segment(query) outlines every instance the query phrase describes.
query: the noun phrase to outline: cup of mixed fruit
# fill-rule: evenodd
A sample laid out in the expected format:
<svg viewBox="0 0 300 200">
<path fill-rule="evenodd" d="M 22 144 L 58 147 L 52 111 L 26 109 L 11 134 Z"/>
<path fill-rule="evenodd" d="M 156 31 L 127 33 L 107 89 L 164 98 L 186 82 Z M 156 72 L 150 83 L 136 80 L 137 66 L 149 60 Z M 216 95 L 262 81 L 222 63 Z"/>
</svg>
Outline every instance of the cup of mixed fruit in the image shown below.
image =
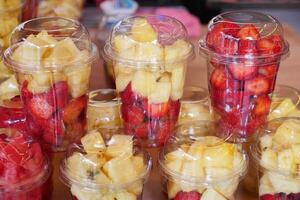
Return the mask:
<svg viewBox="0 0 300 200">
<path fill-rule="evenodd" d="M 42 152 L 40 144 L 14 129 L 7 128 L 0 128 L 0 166 L 1 170 L 0 177 L 0 200 L 43 200 L 50 199 L 51 195 L 51 191 L 46 183 L 50 173 L 49 164 L 47 159 Z"/>
<path fill-rule="evenodd" d="M 290 200 L 299 199 L 300 195 L 300 179 L 299 175 L 300 151 L 300 118 L 278 118 L 270 121 L 264 131 L 261 133 L 257 142 L 251 146 L 252 154 L 253 157 L 259 166 L 259 180 L 258 184 L 259 188 L 259 199 L 262 200 L 282 200 Z"/>
<path fill-rule="evenodd" d="M 91 130 L 82 138 L 80 144 L 74 144 L 70 145 L 66 158 L 61 162 L 60 169 L 60 178 L 69 187 L 74 200 L 89 200 L 93 199 L 122 200 L 141 200 L 145 181 L 146 181 L 151 169 L 152 163 L 150 155 L 145 151 L 135 146 L 135 141 L 132 136 L 122 134 L 121 132 L 113 134 L 96 130 Z"/>
<path fill-rule="evenodd" d="M 280 62 L 289 53 L 289 47 L 287 42 L 284 37 L 282 27 L 279 21 L 270 15 L 249 11 L 235 11 L 221 14 L 212 19 L 208 26 L 208 32 L 204 41 L 200 41 L 200 52 L 207 57 L 208 75 L 208 83 L 212 107 L 214 113 L 214 117 L 218 122 L 223 135 L 234 133 L 237 139 L 244 141 L 249 141 L 258 128 L 265 123 L 270 107 L 272 95 Z"/>
<path fill-rule="evenodd" d="M 126 18 L 114 26 L 111 35 L 104 48 L 105 55 L 112 60 L 113 64 L 116 87 L 120 97 L 121 103 L 121 115 L 124 122 L 125 133 L 134 135 L 139 138 L 143 139 L 145 146 L 161 146 L 170 135 L 177 121 L 180 109 L 180 100 L 182 96 L 187 63 L 193 54 L 193 46 L 187 41 L 187 32 L 185 28 L 180 22 L 173 18 L 165 16 L 135 16 Z"/>
<path fill-rule="evenodd" d="M 13 31 L 11 39 L 11 46 L 4 52 L 4 58 L 6 63 L 15 73 L 24 107 L 26 115 L 26 122 L 30 131 L 30 134 L 54 151 L 63 150 L 67 144 L 80 139 L 85 132 L 86 124 L 86 112 L 88 100 L 88 92 L 91 68 L 91 65 L 97 54 L 97 50 L 91 42 L 87 29 L 81 23 L 68 19 L 55 17 L 53 18 L 39 18 L 28 21 L 21 24 Z"/>
<path fill-rule="evenodd" d="M 248 162 L 246 154 L 243 151 L 240 144 L 233 144 L 215 136 L 211 129 L 206 130 L 205 126 L 203 131 L 200 127 L 211 123 L 207 121 L 196 123 L 192 126 L 181 127 L 180 131 L 190 131 L 192 127 L 193 129 L 194 135 L 181 136 L 185 134 L 179 134 L 181 137 L 171 137 L 159 154 L 158 162 L 162 175 L 162 187 L 168 199 L 173 200 L 231 200 L 236 199 L 236 192 L 240 181 L 246 171 Z"/>
</svg>

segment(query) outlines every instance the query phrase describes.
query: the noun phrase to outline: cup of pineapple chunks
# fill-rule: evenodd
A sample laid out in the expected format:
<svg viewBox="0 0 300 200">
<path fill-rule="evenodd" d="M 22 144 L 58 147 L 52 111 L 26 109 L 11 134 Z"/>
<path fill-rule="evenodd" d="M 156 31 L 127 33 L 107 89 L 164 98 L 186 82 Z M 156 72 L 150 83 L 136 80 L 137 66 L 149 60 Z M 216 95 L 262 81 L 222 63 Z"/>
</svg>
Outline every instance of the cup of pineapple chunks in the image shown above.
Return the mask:
<svg viewBox="0 0 300 200">
<path fill-rule="evenodd" d="M 256 143 L 251 146 L 252 157 L 253 157 L 259 167 L 258 173 L 259 177 L 258 185 L 259 189 L 259 200 L 278 199 L 299 199 L 300 195 L 300 178 L 299 174 L 300 154 L 300 118 L 287 117 L 289 118 L 280 118 L 269 121 L 265 129 L 260 134 Z"/>
<path fill-rule="evenodd" d="M 163 145 L 165 141 L 171 134 L 177 121 L 180 109 L 180 102 L 183 92 L 186 68 L 188 61 L 193 55 L 193 45 L 187 41 L 187 32 L 184 26 L 174 18 L 165 16 L 135 16 L 126 18 L 115 25 L 107 42 L 104 48 L 105 55 L 112 61 L 113 65 L 116 87 L 120 97 L 121 103 L 121 114 L 124 124 L 126 134 L 131 134 L 143 140 L 143 145 L 153 147 Z"/>
<path fill-rule="evenodd" d="M 158 161 L 161 173 L 162 185 L 163 190 L 168 199 L 184 200 L 188 199 L 199 200 L 230 200 L 235 199 L 237 189 L 240 181 L 243 177 L 247 169 L 248 159 L 240 144 L 231 143 L 226 140 L 216 137 L 214 131 L 216 130 L 214 123 L 207 121 L 200 121 L 182 125 L 176 129 L 175 136 L 171 137 L 159 153 Z"/>
<path fill-rule="evenodd" d="M 122 129 L 116 128 L 114 132 L 106 132 L 105 129 L 93 130 L 89 131 L 81 140 L 81 143 L 70 145 L 65 158 L 61 163 L 60 168 L 60 178 L 70 189 L 72 196 L 77 200 L 100 199 L 129 200 L 142 200 L 143 186 L 148 177 L 152 166 L 152 161 L 150 155 L 142 149 L 136 146 L 136 140 L 133 139 L 133 136 L 122 134 Z"/>
<path fill-rule="evenodd" d="M 95 60 L 97 53 L 97 48 L 92 43 L 87 29 L 80 23 L 72 20 L 58 17 L 51 18 L 37 18 L 23 23 L 16 27 L 12 33 L 11 44 L 4 54 L 6 65 L 10 67 L 14 72 L 19 85 L 22 100 L 24 104 L 26 115 L 26 120 L 30 134 L 52 150 L 57 151 L 65 150 L 65 147 L 71 142 L 79 140 L 85 132 L 86 124 L 86 112 L 88 100 L 88 92 L 91 68 L 91 64 Z"/>
</svg>

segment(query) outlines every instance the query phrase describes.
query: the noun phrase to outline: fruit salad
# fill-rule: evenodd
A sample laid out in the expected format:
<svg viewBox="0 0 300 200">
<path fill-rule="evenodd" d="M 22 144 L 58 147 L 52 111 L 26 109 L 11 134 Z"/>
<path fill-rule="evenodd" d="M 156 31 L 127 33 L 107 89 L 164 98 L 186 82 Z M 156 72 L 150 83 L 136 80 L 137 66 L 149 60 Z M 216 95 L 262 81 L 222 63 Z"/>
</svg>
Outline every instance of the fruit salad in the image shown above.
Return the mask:
<svg viewBox="0 0 300 200">
<path fill-rule="evenodd" d="M 106 133 L 101 133 L 96 130 L 90 130 L 81 140 L 81 144 L 74 144 L 70 146 L 68 155 L 62 162 L 60 167 L 61 173 L 61 178 L 65 184 L 69 185 L 72 195 L 78 200 L 100 200 L 104 199 L 111 200 L 141 200 L 144 183 L 151 169 L 151 158 L 146 152 L 136 148 L 134 144 L 133 136 L 116 134 L 114 135 L 110 135 Z"/>
<path fill-rule="evenodd" d="M 208 136 L 177 138 L 172 138 L 169 142 L 159 154 L 159 163 L 162 173 L 162 182 L 169 200 L 185 200 L 189 199 L 194 200 L 231 200 L 235 199 L 235 194 L 239 184 L 240 179 L 244 174 L 247 164 L 246 156 L 243 152 L 240 145 L 229 143 L 215 136 Z"/>
<path fill-rule="evenodd" d="M 29 21 L 22 24 L 14 32 L 12 41 L 17 41 L 8 48 L 5 52 L 5 60 L 7 64 L 14 72 L 19 85 L 20 91 L 26 114 L 26 122 L 30 131 L 30 134 L 54 151 L 59 150 L 63 150 L 68 143 L 79 140 L 85 132 L 86 124 L 86 112 L 88 100 L 87 94 L 91 69 L 91 63 L 94 57 L 92 46 L 88 39 L 85 41 L 80 41 L 75 38 L 76 30 L 84 27 L 76 22 L 68 19 L 60 18 L 43 18 Z M 37 30 L 36 33 L 31 34 L 19 41 L 13 37 L 27 34 L 26 29 L 22 31 L 22 27 L 32 26 L 34 23 Z M 53 23 L 53 27 L 45 27 L 44 25 Z M 81 40 L 85 33 L 88 38 L 88 33 L 82 32 Z M 40 28 L 47 28 L 48 31 L 44 30 L 41 31 Z M 63 26 L 59 30 L 59 25 Z M 70 30 L 66 30 L 69 25 Z M 67 37 L 68 33 L 71 37 Z"/>
<path fill-rule="evenodd" d="M 260 166 L 259 195 L 260 200 L 280 199 L 289 200 L 298 199 L 300 195 L 300 182 L 298 166 L 300 162 L 300 118 L 279 118 L 269 122 L 267 128 L 261 135 L 257 144 L 252 146 L 252 155 Z"/>
<path fill-rule="evenodd" d="M 200 51 L 207 56 L 208 70 L 208 82 L 211 101 L 215 119 L 219 121 L 221 134 L 235 133 L 238 139 L 246 141 L 255 133 L 257 129 L 265 123 L 271 104 L 271 97 L 275 84 L 279 65 L 281 60 L 289 51 L 287 42 L 284 40 L 282 27 L 280 23 L 271 16 L 260 13 L 248 11 L 236 11 L 221 14 L 212 19 L 208 27 L 208 33 L 205 41 L 200 41 Z"/>
<path fill-rule="evenodd" d="M 89 102 L 87 111 L 88 125 L 88 129 L 91 130 L 96 129 L 103 126 L 112 126 L 112 127 L 121 125 L 120 109 L 120 105 L 117 97 L 117 93 L 116 90 L 112 89 L 98 89 L 100 90 L 95 90 L 90 92 L 89 95 Z"/>
<path fill-rule="evenodd" d="M 124 122 L 125 132 L 128 134 L 132 134 L 144 140 L 146 146 L 161 146 L 170 135 L 177 121 L 180 109 L 180 101 L 183 91 L 187 61 L 191 56 L 193 52 L 192 45 L 186 40 L 186 30 L 181 23 L 172 18 L 164 16 L 150 16 L 148 17 L 139 16 L 126 18 L 117 24 L 113 30 L 109 40 L 106 44 L 104 50 L 106 55 L 113 63 L 116 87 L 121 100 L 121 115 Z"/>
<path fill-rule="evenodd" d="M 49 172 L 48 163 L 42 152 L 40 144 L 34 141 L 13 129 L 0 129 L 0 164 L 1 168 L 0 183 L 0 200 L 41 200 L 48 199 L 51 195 L 48 191 L 45 183 L 49 176 Z"/>
</svg>

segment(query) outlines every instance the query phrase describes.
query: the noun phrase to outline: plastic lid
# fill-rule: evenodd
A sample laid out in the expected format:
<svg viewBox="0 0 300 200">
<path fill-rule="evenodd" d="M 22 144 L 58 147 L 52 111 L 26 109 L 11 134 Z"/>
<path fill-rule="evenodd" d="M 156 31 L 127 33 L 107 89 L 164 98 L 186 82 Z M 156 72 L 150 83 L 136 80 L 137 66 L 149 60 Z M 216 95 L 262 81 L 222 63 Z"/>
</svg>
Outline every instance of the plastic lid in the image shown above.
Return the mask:
<svg viewBox="0 0 300 200">
<path fill-rule="evenodd" d="M 12 12 L 18 9 L 19 9 L 24 6 L 25 2 L 24 0 L 10 0 L 8 1 L 3 1 L 5 2 L 1 3 L 0 8 L 0 16 L 1 14 L 1 13 L 8 12 Z"/>
<path fill-rule="evenodd" d="M 40 144 L 34 141 L 29 137 L 27 137 L 22 134 L 14 129 L 0 129 L 0 162 L 2 173 L 10 175 L 8 176 L 0 176 L 0 192 L 25 191 L 30 191 L 38 186 L 42 184 L 48 179 L 50 172 L 48 160 L 43 154 L 41 149 Z"/>
<path fill-rule="evenodd" d="M 287 118 L 280 118 L 269 121 L 264 130 L 260 134 L 256 143 L 251 146 L 252 157 L 259 163 L 262 168 L 267 170 L 272 171 L 283 174 L 294 175 L 299 176 L 300 170 L 299 172 L 298 164 L 300 161 L 299 157 L 300 149 L 300 118 L 291 117 Z"/>
<path fill-rule="evenodd" d="M 103 132 L 103 128 L 102 131 L 93 130 L 87 133 L 81 140 L 81 144 L 72 144 L 69 148 L 66 157 L 62 162 L 60 168 L 61 178 L 66 185 L 70 186 L 74 184 L 81 187 L 92 189 L 107 189 L 112 190 L 125 189 L 138 181 L 144 182 L 147 178 L 151 169 L 152 163 L 150 155 L 145 151 L 135 146 L 135 142 L 132 136 L 126 135 L 121 135 L 120 129 L 117 129 L 119 134 L 113 133 Z"/>
<path fill-rule="evenodd" d="M 10 42 L 10 46 L 4 53 L 5 60 L 8 65 L 14 69 L 27 71 L 38 70 L 58 69 L 65 66 L 85 64 L 93 61 L 97 55 L 97 48 L 92 43 L 87 29 L 77 21 L 59 17 L 46 17 L 44 18 L 38 18 L 27 21 L 17 26 L 12 33 Z"/>
<path fill-rule="evenodd" d="M 254 60 L 256 64 L 261 64 L 273 62 L 277 62 L 289 53 L 289 46 L 283 35 L 283 28 L 279 21 L 270 15 L 251 11 L 235 11 L 223 13 L 213 18 L 208 25 L 208 32 L 204 41 L 200 39 L 200 52 L 216 60 L 220 63 L 237 62 L 248 60 Z"/>
<path fill-rule="evenodd" d="M 155 15 L 151 16 L 135 16 L 126 18 L 116 24 L 112 31 L 109 39 L 104 48 L 104 53 L 113 60 L 120 62 L 126 62 L 135 66 L 138 64 L 145 66 L 142 64 L 159 64 L 172 62 L 181 62 L 189 58 L 193 55 L 193 47 L 187 38 L 187 31 L 183 24 L 174 18 L 166 16 Z"/>
</svg>

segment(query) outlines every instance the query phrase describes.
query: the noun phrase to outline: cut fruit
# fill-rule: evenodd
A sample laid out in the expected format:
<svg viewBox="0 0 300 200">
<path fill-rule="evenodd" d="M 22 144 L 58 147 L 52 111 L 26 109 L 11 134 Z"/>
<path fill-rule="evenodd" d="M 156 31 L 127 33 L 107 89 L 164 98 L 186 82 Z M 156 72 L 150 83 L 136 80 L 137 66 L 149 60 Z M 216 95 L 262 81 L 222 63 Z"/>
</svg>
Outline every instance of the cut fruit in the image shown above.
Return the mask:
<svg viewBox="0 0 300 200">
<path fill-rule="evenodd" d="M 142 18 L 136 18 L 133 23 L 131 30 L 131 36 L 135 41 L 140 42 L 151 42 L 157 40 L 158 35 L 157 34 L 153 28 L 147 20 L 148 19 Z"/>
<path fill-rule="evenodd" d="M 227 199 L 213 189 L 208 189 L 202 194 L 201 199 L 202 200 L 225 200 Z"/>
<path fill-rule="evenodd" d="M 257 116 L 264 116 L 269 113 L 270 108 L 271 104 L 271 100 L 269 96 L 267 95 L 261 95 L 263 96 L 259 96 L 256 100 L 255 106 L 253 110 L 253 114 Z"/>
<path fill-rule="evenodd" d="M 172 70 L 171 81 L 171 97 L 173 101 L 177 100 L 181 98 L 183 94 L 183 89 L 185 78 L 185 66 L 183 65 L 178 65 L 177 67 Z"/>
<path fill-rule="evenodd" d="M 179 39 L 178 39 L 171 45 L 169 45 L 165 46 L 164 57 L 165 55 L 165 61 L 167 62 L 166 67 L 167 71 L 171 71 L 174 66 L 176 67 L 176 63 L 172 63 L 172 62 L 177 61 L 177 62 L 179 61 L 183 62 L 185 58 L 182 56 L 187 56 L 190 51 L 191 51 L 191 47 L 189 43 L 188 44 L 185 40 Z"/>
<path fill-rule="evenodd" d="M 169 82 L 157 82 L 156 85 L 155 89 L 153 90 L 149 96 L 149 103 L 159 104 L 161 103 L 168 102 L 169 99 L 171 94 L 171 83 Z"/>
<path fill-rule="evenodd" d="M 105 149 L 106 147 L 103 139 L 101 135 L 102 134 L 95 130 L 91 131 L 88 134 L 81 138 L 81 142 L 83 146 L 85 151 L 88 153 L 96 153 L 101 151 Z"/>
<path fill-rule="evenodd" d="M 229 69 L 233 77 L 234 78 L 239 80 L 243 80 L 251 78 L 256 75 L 258 71 L 258 67 L 253 65 L 247 65 L 247 63 L 233 63 L 229 65 Z"/>
<path fill-rule="evenodd" d="M 269 179 L 269 178 L 268 174 L 264 174 L 260 179 L 259 184 L 259 196 L 261 196 L 267 194 L 274 194 L 275 192 L 273 187 Z"/>
<path fill-rule="evenodd" d="M 173 181 L 168 181 L 167 186 L 168 197 L 169 199 L 173 199 L 175 198 L 177 193 L 181 191 L 181 189 L 178 183 L 172 182 Z"/>
<path fill-rule="evenodd" d="M 297 168 L 297 166 L 295 162 L 294 161 L 294 155 L 292 150 L 290 149 L 286 149 L 281 151 L 278 153 L 278 169 L 284 172 L 284 173 L 291 174 L 295 172 Z"/>
<path fill-rule="evenodd" d="M 297 121 L 289 120 L 281 124 L 277 129 L 273 137 L 273 140 L 276 145 L 280 147 L 289 147 L 294 144 L 300 144 L 300 124 L 297 123 Z"/>
<path fill-rule="evenodd" d="M 276 119 L 277 118 L 286 117 L 288 116 L 290 112 L 294 111 L 296 109 L 296 105 L 294 104 L 290 98 L 285 98 L 276 108 L 272 110 L 268 117 L 268 120 Z"/>
<path fill-rule="evenodd" d="M 130 74 L 120 74 L 116 76 L 116 81 L 115 79 L 116 84 L 116 88 L 118 92 L 121 92 L 126 89 L 126 88 L 132 79 L 133 76 Z"/>
<path fill-rule="evenodd" d="M 260 139 L 260 149 L 262 149 L 271 148 L 272 146 L 272 140 L 273 140 L 272 136 L 267 134 L 267 135 L 262 136 Z"/>
<path fill-rule="evenodd" d="M 269 179 L 276 193 L 280 193 L 281 192 L 289 194 L 290 193 L 298 193 L 300 189 L 300 184 L 299 186 L 298 180 L 290 176 L 285 175 L 273 172 L 268 172 Z"/>
<path fill-rule="evenodd" d="M 245 91 L 247 91 L 251 93 L 256 95 L 267 94 L 270 88 L 270 85 L 268 79 L 267 80 L 265 76 L 259 75 L 252 79 L 246 81 L 245 84 Z"/>
<path fill-rule="evenodd" d="M 167 154 L 166 154 L 165 158 L 166 166 L 171 170 L 173 170 L 177 172 L 181 172 L 181 170 L 183 162 L 188 155 L 186 152 L 181 149 L 179 149 L 174 151 L 173 151 Z"/>
<path fill-rule="evenodd" d="M 0 84 L 0 103 L 1 101 L 2 100 L 11 99 L 16 96 L 19 95 L 18 83 L 17 82 L 15 76 L 11 76 L 11 77 Z"/>
<path fill-rule="evenodd" d="M 121 58 L 128 59 L 137 59 L 136 54 L 136 42 L 129 37 L 125 35 L 118 35 L 113 38 L 113 44 L 115 49 Z"/>
<path fill-rule="evenodd" d="M 115 195 L 115 199 L 118 200 L 137 200 L 137 196 L 131 193 L 123 191 L 124 192 L 119 192 Z"/>
<path fill-rule="evenodd" d="M 269 169 L 276 169 L 277 167 L 277 156 L 276 152 L 275 152 L 271 149 L 267 149 L 263 151 L 261 157 L 261 165 L 264 166 Z"/>
<path fill-rule="evenodd" d="M 36 95 L 31 99 L 30 100 L 27 105 L 28 112 L 36 119 L 49 119 L 52 115 L 52 114 L 55 110 L 55 108 L 49 104 L 49 103 L 46 98 L 46 95 L 42 94 L 40 95 Z"/>
<path fill-rule="evenodd" d="M 201 194 L 195 191 L 183 192 L 182 191 L 178 193 L 177 194 L 174 200 L 200 200 L 201 198 Z"/>
<path fill-rule="evenodd" d="M 294 144 L 296 145 L 292 145 L 292 149 L 294 161 L 296 165 L 299 165 L 300 163 L 300 144 Z"/>
<path fill-rule="evenodd" d="M 107 144 L 108 145 L 106 150 L 105 155 L 111 157 L 128 157 L 132 156 L 133 152 L 133 140 L 132 136 L 126 135 L 113 135 Z"/>
<path fill-rule="evenodd" d="M 97 172 L 97 173 L 94 177 L 95 182 L 98 184 L 110 184 L 111 182 L 111 181 L 101 169 L 100 168 Z"/>
<path fill-rule="evenodd" d="M 237 175 L 236 177 L 227 179 L 223 181 L 221 181 L 215 185 L 214 184 L 214 188 L 217 192 L 221 194 L 228 199 L 234 199 L 234 195 L 237 190 L 239 182 L 239 178 Z"/>
<path fill-rule="evenodd" d="M 164 55 L 164 50 L 162 46 L 158 44 L 154 44 L 150 42 L 146 42 L 148 43 L 138 43 L 136 46 L 136 55 L 135 59 L 145 61 L 154 61 L 152 62 L 159 61 L 163 61 Z"/>
<path fill-rule="evenodd" d="M 155 90 L 156 86 L 156 79 L 153 73 L 147 71 L 139 70 L 138 72 L 137 70 L 133 77 L 132 82 L 132 90 L 137 93 L 143 96 L 144 97 L 148 97 L 151 93 L 151 92 Z"/>
<path fill-rule="evenodd" d="M 80 115 L 84 110 L 87 106 L 87 101 L 86 96 L 81 96 L 81 97 L 74 99 L 71 101 L 69 103 L 66 107 L 63 108 L 62 113 L 63 118 L 64 122 L 70 124 L 77 120 Z"/>
</svg>

